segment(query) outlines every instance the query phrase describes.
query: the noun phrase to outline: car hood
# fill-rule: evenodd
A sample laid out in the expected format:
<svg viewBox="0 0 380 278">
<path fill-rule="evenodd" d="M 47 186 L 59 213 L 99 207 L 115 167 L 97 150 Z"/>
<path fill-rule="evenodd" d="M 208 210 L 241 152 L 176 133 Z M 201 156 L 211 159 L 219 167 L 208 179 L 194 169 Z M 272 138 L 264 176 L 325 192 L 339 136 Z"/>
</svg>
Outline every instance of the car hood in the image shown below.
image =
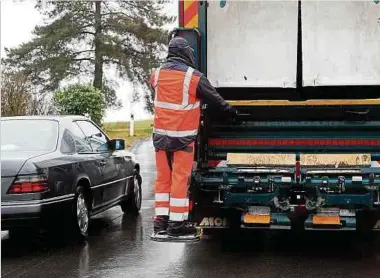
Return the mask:
<svg viewBox="0 0 380 278">
<path fill-rule="evenodd" d="M 26 152 L 2 151 L 1 154 L 1 176 L 4 177 L 13 177 L 17 175 L 17 174 L 20 170 L 27 160 L 46 154 L 46 152 L 36 151 Z"/>
</svg>

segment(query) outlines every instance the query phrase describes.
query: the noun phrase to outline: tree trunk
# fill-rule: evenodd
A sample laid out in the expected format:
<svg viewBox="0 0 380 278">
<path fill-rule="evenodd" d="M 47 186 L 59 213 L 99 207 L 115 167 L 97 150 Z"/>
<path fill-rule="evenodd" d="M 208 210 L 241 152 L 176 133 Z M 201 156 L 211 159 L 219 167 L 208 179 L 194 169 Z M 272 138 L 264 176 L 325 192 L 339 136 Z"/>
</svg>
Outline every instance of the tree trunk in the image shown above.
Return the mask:
<svg viewBox="0 0 380 278">
<path fill-rule="evenodd" d="M 101 40 L 102 31 L 101 14 L 101 1 L 96 1 L 95 4 L 95 36 L 94 40 L 95 50 L 95 68 L 93 86 L 98 89 L 102 90 L 103 76 L 103 58 Z"/>
</svg>

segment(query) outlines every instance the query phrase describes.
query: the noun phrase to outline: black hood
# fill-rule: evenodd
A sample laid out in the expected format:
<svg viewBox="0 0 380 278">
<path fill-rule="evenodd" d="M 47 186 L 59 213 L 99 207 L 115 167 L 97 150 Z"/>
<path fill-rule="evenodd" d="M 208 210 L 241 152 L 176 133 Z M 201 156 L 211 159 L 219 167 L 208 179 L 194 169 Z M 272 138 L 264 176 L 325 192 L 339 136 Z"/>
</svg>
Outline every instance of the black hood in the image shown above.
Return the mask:
<svg viewBox="0 0 380 278">
<path fill-rule="evenodd" d="M 193 68 L 195 68 L 195 60 L 193 50 L 188 42 L 184 38 L 180 37 L 174 37 L 169 43 L 169 47 L 167 59 L 169 61 L 176 61 L 181 62 Z"/>
</svg>

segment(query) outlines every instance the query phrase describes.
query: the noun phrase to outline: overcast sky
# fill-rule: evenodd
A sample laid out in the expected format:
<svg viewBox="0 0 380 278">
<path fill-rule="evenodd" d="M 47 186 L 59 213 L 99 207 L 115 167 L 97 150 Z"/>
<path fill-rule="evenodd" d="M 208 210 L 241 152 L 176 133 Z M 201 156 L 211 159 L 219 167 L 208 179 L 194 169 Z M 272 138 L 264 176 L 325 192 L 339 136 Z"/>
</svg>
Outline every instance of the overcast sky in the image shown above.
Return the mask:
<svg viewBox="0 0 380 278">
<path fill-rule="evenodd" d="M 25 0 L 21 2 L 20 0 L 0 0 L 1 10 L 1 56 L 4 57 L 4 47 L 14 47 L 31 39 L 31 32 L 36 24 L 42 23 L 42 19 L 39 13 L 34 9 L 35 1 L 33 0 Z M 132 109 L 135 114 L 135 119 L 137 120 L 150 118 L 151 116 L 144 111 L 142 103 L 136 103 L 131 106 L 130 102 L 132 94 L 132 88 L 129 83 L 118 80 L 120 87 L 117 91 L 117 96 L 123 101 L 123 108 L 117 111 L 107 111 L 105 121 L 123 121 L 128 120 L 131 110 Z M 168 4 L 167 10 L 172 14 L 177 15 L 177 0 L 174 0 L 172 4 Z M 173 23 L 173 27 L 177 26 Z"/>
</svg>

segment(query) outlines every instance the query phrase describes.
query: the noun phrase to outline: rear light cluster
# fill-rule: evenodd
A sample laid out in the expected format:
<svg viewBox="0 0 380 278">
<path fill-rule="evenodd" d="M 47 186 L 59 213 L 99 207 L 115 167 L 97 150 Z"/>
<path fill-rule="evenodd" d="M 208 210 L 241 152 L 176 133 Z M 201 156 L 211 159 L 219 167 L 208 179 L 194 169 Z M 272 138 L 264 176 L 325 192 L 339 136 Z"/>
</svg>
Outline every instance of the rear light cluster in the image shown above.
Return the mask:
<svg viewBox="0 0 380 278">
<path fill-rule="evenodd" d="M 14 182 L 11 186 L 8 191 L 9 194 L 15 194 L 32 193 L 45 192 L 49 190 L 46 176 L 42 175 L 33 175 L 29 176 L 17 176 Z"/>
</svg>

